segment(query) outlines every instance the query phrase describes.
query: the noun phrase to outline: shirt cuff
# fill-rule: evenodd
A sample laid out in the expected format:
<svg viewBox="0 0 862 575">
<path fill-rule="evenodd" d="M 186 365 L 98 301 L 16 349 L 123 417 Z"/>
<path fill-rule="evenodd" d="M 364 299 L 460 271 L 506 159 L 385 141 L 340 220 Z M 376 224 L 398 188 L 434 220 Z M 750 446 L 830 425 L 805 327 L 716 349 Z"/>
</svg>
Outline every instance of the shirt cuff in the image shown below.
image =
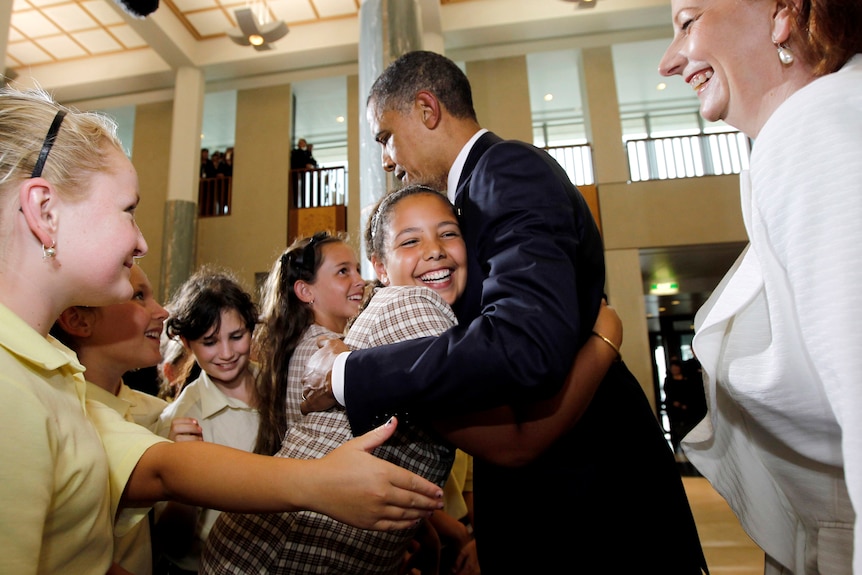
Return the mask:
<svg viewBox="0 0 862 575">
<path fill-rule="evenodd" d="M 331 386 L 333 395 L 341 406 L 345 406 L 344 391 L 344 377 L 346 361 L 350 352 L 343 352 L 336 356 L 331 372 Z"/>
</svg>

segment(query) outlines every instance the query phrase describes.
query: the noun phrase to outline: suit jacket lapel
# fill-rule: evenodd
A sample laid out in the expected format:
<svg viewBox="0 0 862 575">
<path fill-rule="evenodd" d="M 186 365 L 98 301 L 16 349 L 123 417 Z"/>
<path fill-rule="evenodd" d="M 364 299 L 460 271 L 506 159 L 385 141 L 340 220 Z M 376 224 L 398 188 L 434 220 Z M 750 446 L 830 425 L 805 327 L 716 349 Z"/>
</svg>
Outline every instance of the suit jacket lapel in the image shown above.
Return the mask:
<svg viewBox="0 0 862 575">
<path fill-rule="evenodd" d="M 466 160 L 460 176 L 455 197 L 455 205 L 459 211 L 463 201 L 462 192 L 469 188 L 469 183 L 472 174 L 476 166 L 481 158 L 489 148 L 495 144 L 503 141 L 502 138 L 491 132 L 487 132 L 478 139 L 470 151 Z"/>
</svg>

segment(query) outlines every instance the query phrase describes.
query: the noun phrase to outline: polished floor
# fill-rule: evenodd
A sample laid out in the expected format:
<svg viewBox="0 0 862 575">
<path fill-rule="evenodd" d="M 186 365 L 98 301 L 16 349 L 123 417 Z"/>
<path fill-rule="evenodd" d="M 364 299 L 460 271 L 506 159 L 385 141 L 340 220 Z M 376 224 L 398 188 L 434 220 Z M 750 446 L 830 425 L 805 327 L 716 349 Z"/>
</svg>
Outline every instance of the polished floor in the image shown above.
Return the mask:
<svg viewBox="0 0 862 575">
<path fill-rule="evenodd" d="M 738 521 L 723 498 L 715 491 L 705 478 L 697 476 L 684 476 L 683 480 L 697 526 L 711 575 L 763 575 L 764 559 L 762 550 L 745 534 Z"/>
</svg>

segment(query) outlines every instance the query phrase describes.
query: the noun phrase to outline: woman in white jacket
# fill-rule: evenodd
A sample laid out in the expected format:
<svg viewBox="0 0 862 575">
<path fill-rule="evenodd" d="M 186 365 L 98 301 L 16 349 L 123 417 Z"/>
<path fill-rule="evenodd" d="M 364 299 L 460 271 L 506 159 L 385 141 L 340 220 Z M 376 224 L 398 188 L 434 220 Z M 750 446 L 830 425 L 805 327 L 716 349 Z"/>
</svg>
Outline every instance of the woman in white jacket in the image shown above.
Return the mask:
<svg viewBox="0 0 862 575">
<path fill-rule="evenodd" d="M 704 119 L 726 121 L 755 139 L 750 170 L 741 177 L 742 209 L 750 244 L 696 317 L 695 349 L 705 374 L 710 415 L 682 441 L 689 458 L 727 500 L 752 538 L 766 551 L 766 573 L 862 573 L 862 533 L 853 508 L 862 509 L 862 357 L 860 353 L 862 309 L 857 292 L 862 278 L 862 94 L 862 3 L 854 0 L 672 0 L 675 37 L 659 66 L 663 75 L 679 75 L 697 91 Z"/>
</svg>

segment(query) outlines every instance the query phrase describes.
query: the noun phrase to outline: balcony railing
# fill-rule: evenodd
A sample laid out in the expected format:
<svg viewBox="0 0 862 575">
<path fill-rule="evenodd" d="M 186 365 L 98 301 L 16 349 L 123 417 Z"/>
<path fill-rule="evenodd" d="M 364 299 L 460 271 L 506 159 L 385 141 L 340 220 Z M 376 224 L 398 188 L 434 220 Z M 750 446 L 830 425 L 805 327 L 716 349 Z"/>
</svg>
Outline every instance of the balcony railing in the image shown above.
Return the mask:
<svg viewBox="0 0 862 575">
<path fill-rule="evenodd" d="M 718 175 L 737 174 L 748 167 L 750 152 L 749 140 L 744 134 L 736 132 L 675 137 L 632 139 L 625 142 L 631 181 L 639 181 L 697 177 L 707 175 Z M 548 146 L 545 150 L 558 161 L 575 185 L 587 185 L 595 183 L 590 145 Z"/>
<path fill-rule="evenodd" d="M 696 177 L 707 175 L 737 174 L 748 167 L 750 148 L 748 137 L 738 132 L 662 138 L 629 139 L 626 143 L 631 181 L 639 181 Z M 330 168 L 290 171 L 291 208 L 321 207 L 347 204 L 347 172 L 344 166 Z M 554 146 L 546 148 L 547 152 L 559 162 L 576 186 L 595 184 L 591 149 L 588 144 L 568 146 Z M 203 217 L 231 215 L 232 177 L 218 177 L 201 179 L 198 199 L 199 215 Z"/>
<path fill-rule="evenodd" d="M 742 169 L 747 169 L 750 153 L 749 141 L 744 134 L 737 132 L 704 135 L 630 140 L 626 142 L 631 181 L 638 181 L 695 177 L 707 175 L 717 175 L 738 174 Z"/>
<path fill-rule="evenodd" d="M 231 211 L 232 185 L 232 177 L 227 176 L 212 178 L 201 178 L 199 183 L 198 206 L 198 213 L 200 217 L 224 216 L 230 215 Z"/>
<path fill-rule="evenodd" d="M 347 175 L 345 166 L 327 168 L 290 171 L 290 181 L 292 202 L 291 207 L 297 208 L 322 207 L 326 206 L 347 204 Z"/>
<path fill-rule="evenodd" d="M 587 185 L 595 183 L 592 161 L 591 149 L 589 145 L 577 145 L 573 146 L 556 146 L 544 148 L 548 153 L 557 160 L 567 173 L 572 182 L 577 186 L 583 185 Z"/>
</svg>

